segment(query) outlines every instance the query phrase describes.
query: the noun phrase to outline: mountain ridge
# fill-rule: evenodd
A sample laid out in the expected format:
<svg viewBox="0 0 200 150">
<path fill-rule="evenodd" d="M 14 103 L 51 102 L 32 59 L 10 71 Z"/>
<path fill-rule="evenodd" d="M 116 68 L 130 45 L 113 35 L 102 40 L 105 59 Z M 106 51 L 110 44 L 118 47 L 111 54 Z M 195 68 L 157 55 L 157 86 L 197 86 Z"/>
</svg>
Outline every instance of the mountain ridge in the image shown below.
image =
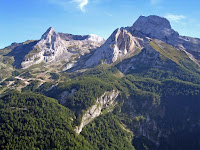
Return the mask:
<svg viewBox="0 0 200 150">
<path fill-rule="evenodd" d="M 171 26 L 169 21 L 165 18 L 154 15 L 146 16 L 140 16 L 132 26 L 128 27 L 124 27 L 116 29 L 106 41 L 102 38 L 96 35 L 91 34 L 89 35 L 74 35 L 66 33 L 57 33 L 52 27 L 48 28 L 46 32 L 42 36 L 40 40 L 33 46 L 28 48 L 27 54 L 18 62 L 18 66 L 20 66 L 23 68 L 29 68 L 29 67 L 42 62 L 49 64 L 53 63 L 63 65 L 62 70 L 68 70 L 72 68 L 72 70 L 77 70 L 94 67 L 100 64 L 113 64 L 124 59 L 134 56 L 141 52 L 143 48 L 147 49 L 149 48 L 149 44 L 152 40 L 157 39 L 176 48 L 177 50 L 184 51 L 191 60 L 200 67 L 200 39 L 183 36 L 180 36 L 178 32 L 174 31 Z M 20 51 L 20 48 L 18 48 L 18 44 L 14 44 L 10 46 L 11 50 L 13 46 Z M 12 51 L 9 56 L 16 55 Z M 23 47 L 20 52 L 23 54 Z M 61 61 L 65 64 L 59 63 Z M 84 56 L 82 60 L 82 56 Z"/>
<path fill-rule="evenodd" d="M 141 15 L 131 27 L 121 28 L 114 31 L 113 33 L 101 47 L 97 49 L 95 53 L 86 61 L 85 65 L 86 67 L 90 66 L 94 66 L 99 64 L 102 63 L 111 64 L 117 61 L 122 60 L 127 57 L 125 52 L 123 54 L 124 50 L 126 52 L 126 45 L 132 45 L 133 42 L 130 39 L 135 39 L 134 43 L 137 43 L 137 47 L 131 47 L 132 51 L 136 51 L 136 49 L 140 49 L 140 52 L 143 48 L 148 49 L 149 49 L 149 45 L 152 40 L 156 39 L 161 40 L 161 41 L 174 47 L 178 51 L 182 51 L 187 54 L 188 58 L 192 60 L 199 68 L 200 66 L 199 62 L 200 62 L 199 56 L 200 52 L 200 44 L 199 39 L 195 38 L 189 38 L 182 36 L 179 35 L 178 32 L 174 31 L 171 27 L 170 22 L 165 18 L 153 15 L 146 17 Z M 123 34 L 124 30 L 128 36 L 129 34 L 129 40 L 128 41 L 124 41 L 125 37 L 123 36 L 119 37 L 119 32 L 120 30 Z M 191 47 L 195 47 L 197 49 L 192 49 Z M 128 54 L 131 55 L 131 53 Z"/>
</svg>

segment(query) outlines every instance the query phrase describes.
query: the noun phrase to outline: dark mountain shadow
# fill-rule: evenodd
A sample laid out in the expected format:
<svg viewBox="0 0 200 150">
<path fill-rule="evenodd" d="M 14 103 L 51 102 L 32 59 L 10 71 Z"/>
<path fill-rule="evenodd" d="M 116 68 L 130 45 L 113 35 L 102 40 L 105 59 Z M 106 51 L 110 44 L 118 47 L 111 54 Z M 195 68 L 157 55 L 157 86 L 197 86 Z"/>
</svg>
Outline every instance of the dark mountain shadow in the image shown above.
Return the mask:
<svg viewBox="0 0 200 150">
<path fill-rule="evenodd" d="M 80 57 L 74 65 L 73 67 L 68 70 L 67 70 L 64 72 L 70 73 L 74 72 L 80 69 L 84 69 L 89 68 L 90 69 L 96 67 L 96 66 L 87 67 L 85 66 L 85 62 L 93 55 L 96 50 L 97 49 L 90 49 L 90 53 L 86 53 L 86 54 L 80 56 Z"/>
<path fill-rule="evenodd" d="M 198 96 L 183 96 L 167 97 L 163 98 L 166 108 L 166 114 L 163 120 L 162 124 L 164 125 L 163 128 L 169 131 L 171 130 L 171 133 L 168 138 L 163 137 L 162 139 L 161 137 L 161 142 L 159 148 L 159 150 L 166 150 L 170 149 L 177 150 L 195 150 L 200 149 L 200 129 L 199 125 L 200 117 L 200 95 L 196 95 Z"/>
<path fill-rule="evenodd" d="M 31 51 L 38 41 L 29 41 L 31 42 L 27 42 L 23 43 L 16 47 L 10 52 L 5 56 L 13 56 L 14 58 L 14 63 L 12 65 L 17 68 L 21 68 L 22 67 L 21 64 L 24 60 L 25 56 Z"/>
</svg>

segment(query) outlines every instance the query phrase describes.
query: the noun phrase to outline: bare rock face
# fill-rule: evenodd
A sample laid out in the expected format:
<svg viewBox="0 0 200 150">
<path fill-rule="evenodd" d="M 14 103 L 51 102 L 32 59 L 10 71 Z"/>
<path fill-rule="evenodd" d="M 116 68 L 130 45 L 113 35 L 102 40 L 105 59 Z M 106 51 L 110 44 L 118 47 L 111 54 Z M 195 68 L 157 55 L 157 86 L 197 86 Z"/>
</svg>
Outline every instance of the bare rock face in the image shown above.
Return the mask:
<svg viewBox="0 0 200 150">
<path fill-rule="evenodd" d="M 132 27 L 130 27 L 131 32 L 139 32 L 146 36 L 151 38 L 154 39 L 154 38 L 157 39 L 162 40 L 164 42 L 174 42 L 174 39 L 177 39 L 179 36 L 178 32 L 174 31 L 171 27 L 170 22 L 165 18 L 164 18 L 157 16 L 151 15 L 153 16 L 144 17 L 146 16 L 140 16 L 136 22 L 134 23 Z"/>
<path fill-rule="evenodd" d="M 35 47 L 38 46 L 40 50 L 44 51 L 44 60 L 47 62 L 54 60 L 55 60 L 56 57 L 58 57 L 64 53 L 67 52 L 67 43 L 63 40 L 61 38 L 57 32 L 51 27 L 45 32 L 47 33 L 43 34 L 41 39 L 37 44 Z"/>
<path fill-rule="evenodd" d="M 96 103 L 96 104 L 92 106 L 84 113 L 82 117 L 81 123 L 77 128 L 76 126 L 75 132 L 78 134 L 80 134 L 84 126 L 86 126 L 88 124 L 94 119 L 100 115 L 103 108 L 105 108 L 109 110 L 109 109 L 113 107 L 113 104 L 114 106 L 116 102 L 115 101 L 119 94 L 119 91 L 118 91 L 112 90 L 114 91 L 105 92 L 101 97 L 97 98 Z"/>
<path fill-rule="evenodd" d="M 95 49 L 103 44 L 105 40 L 103 38 L 96 35 L 83 35 L 85 36 L 79 35 L 73 35 L 71 34 L 57 33 L 51 26 L 42 36 L 40 40 L 38 41 L 36 45 L 33 46 L 33 50 L 28 53 L 25 58 L 25 60 L 22 64 L 22 68 L 27 68 L 35 64 L 38 64 L 42 62 L 49 63 L 55 61 L 57 62 L 64 61 L 67 63 L 65 69 L 70 69 L 76 61 L 73 59 L 77 59 L 81 57 L 80 56 L 90 52 L 91 49 Z"/>
<path fill-rule="evenodd" d="M 196 38 L 193 38 L 179 35 L 178 32 L 174 31 L 171 26 L 169 21 L 165 18 L 157 16 L 152 15 L 147 17 L 143 16 L 140 16 L 137 21 L 133 24 L 133 26 L 129 28 L 130 32 L 134 35 L 142 35 L 148 37 L 152 39 L 157 39 L 162 41 L 179 49 L 187 52 L 191 54 L 187 55 L 196 63 L 200 62 L 200 39 Z"/>
<path fill-rule="evenodd" d="M 96 50 L 92 57 L 88 60 L 87 60 L 85 65 L 88 67 L 95 65 L 97 65 L 102 59 L 103 63 L 110 64 L 115 62 L 129 55 L 134 52 L 137 48 L 141 48 L 141 46 L 142 40 L 138 38 L 132 36 L 130 32 L 129 32 L 125 29 L 118 29 L 113 32 L 113 33 L 108 39 L 101 47 Z"/>
<path fill-rule="evenodd" d="M 33 49 L 27 56 L 26 54 L 26 58 L 25 62 L 22 63 L 22 67 L 25 68 L 27 68 L 31 66 L 32 65 L 37 64 L 41 62 L 50 62 L 54 60 L 65 53 L 66 54 L 68 53 L 67 48 L 67 43 L 63 40 L 61 38 L 57 32 L 51 27 L 42 35 L 42 36 L 40 40 L 33 48 Z"/>
</svg>

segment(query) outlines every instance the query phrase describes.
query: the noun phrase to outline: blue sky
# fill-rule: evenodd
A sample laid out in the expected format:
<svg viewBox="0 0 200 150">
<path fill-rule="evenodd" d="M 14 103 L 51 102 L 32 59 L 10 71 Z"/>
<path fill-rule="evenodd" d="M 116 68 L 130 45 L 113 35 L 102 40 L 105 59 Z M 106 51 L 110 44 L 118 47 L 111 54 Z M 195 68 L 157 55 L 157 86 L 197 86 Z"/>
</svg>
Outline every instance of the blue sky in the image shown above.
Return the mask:
<svg viewBox="0 0 200 150">
<path fill-rule="evenodd" d="M 96 34 L 106 38 L 118 27 L 127 26 L 131 26 L 140 15 L 157 15 L 166 17 L 170 20 L 172 27 L 182 35 L 185 35 L 195 37 L 200 37 L 200 0 L 125 0 L 0 0 L 0 48 L 10 45 L 13 42 L 22 42 L 29 39 L 40 39 L 41 35 L 51 26 L 58 32 L 77 34 Z"/>
</svg>

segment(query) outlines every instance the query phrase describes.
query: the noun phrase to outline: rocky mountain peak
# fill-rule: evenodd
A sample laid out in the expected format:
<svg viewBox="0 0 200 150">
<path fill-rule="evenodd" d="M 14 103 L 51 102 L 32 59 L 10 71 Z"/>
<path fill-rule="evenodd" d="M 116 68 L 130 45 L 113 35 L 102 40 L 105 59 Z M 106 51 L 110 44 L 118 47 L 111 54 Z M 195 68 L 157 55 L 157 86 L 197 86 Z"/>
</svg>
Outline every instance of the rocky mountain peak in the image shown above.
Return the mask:
<svg viewBox="0 0 200 150">
<path fill-rule="evenodd" d="M 50 40 L 54 37 L 58 36 L 58 33 L 51 27 L 49 28 L 48 28 L 46 32 L 42 35 L 41 39 L 45 40 L 49 39 Z"/>
<path fill-rule="evenodd" d="M 70 63 L 65 69 L 69 69 L 69 67 L 68 66 L 70 66 L 75 63 L 75 59 L 79 59 L 80 56 L 91 52 L 89 51 L 99 47 L 103 44 L 105 40 L 101 37 L 96 35 L 90 34 L 92 35 L 75 35 L 64 33 L 58 33 L 51 27 L 46 30 L 46 31 L 42 36 L 40 40 L 32 47 L 31 46 L 32 51 L 31 51 L 27 54 L 24 62 L 22 62 L 22 68 L 27 68 L 31 66 L 32 65 L 37 64 L 43 62 L 49 63 L 50 62 L 56 63 L 60 63 L 64 62 L 67 63 L 73 59 L 73 63 Z"/>
<path fill-rule="evenodd" d="M 141 44 L 140 43 L 142 42 L 141 39 L 132 36 L 132 34 L 125 29 L 123 28 L 120 28 L 116 29 L 101 47 L 97 49 L 93 55 L 86 61 L 85 65 L 88 67 L 90 67 L 94 65 L 98 65 L 102 60 L 101 64 L 102 63 L 110 64 L 115 62 L 120 59 L 122 59 L 132 54 L 136 49 L 140 49 L 141 48 Z"/>
<path fill-rule="evenodd" d="M 54 28 L 53 27 L 49 27 L 45 33 L 43 34 L 47 34 L 56 32 Z"/>
<path fill-rule="evenodd" d="M 130 29 L 131 29 L 131 32 L 137 32 L 141 33 L 146 36 L 151 38 L 155 38 L 161 40 L 165 42 L 168 42 L 168 40 L 172 40 L 177 38 L 180 35 L 177 32 L 172 29 L 169 21 L 165 18 L 159 16 L 151 15 L 149 16 L 140 16 Z"/>
<path fill-rule="evenodd" d="M 149 15 L 151 16 L 140 16 L 133 25 L 132 27 L 137 30 L 138 29 L 140 29 L 147 26 L 148 25 L 152 27 L 153 27 L 157 28 L 155 27 L 166 28 L 171 29 L 171 26 L 169 21 L 165 18 L 159 16 L 153 15 Z"/>
<path fill-rule="evenodd" d="M 142 58 L 143 59 L 145 60 L 145 55 L 146 57 L 150 53 L 150 49 L 152 53 L 152 48 L 146 48 L 153 39 L 156 39 L 165 43 L 171 45 L 175 47 L 184 51 L 193 51 L 187 47 L 191 47 L 192 42 L 188 38 L 184 38 L 179 35 L 178 32 L 174 31 L 171 26 L 169 21 L 165 18 L 153 15 L 145 17 L 146 16 L 140 16 L 134 24 L 130 27 L 120 28 L 116 29 L 101 47 L 97 49 L 93 55 L 86 61 L 85 66 L 89 67 L 97 65 L 101 63 L 111 64 L 117 61 L 122 60 L 133 55 L 135 55 L 136 51 L 139 51 L 144 48 L 147 50 L 144 54 Z M 197 44 L 193 46 L 196 49 L 198 49 L 199 45 L 197 41 Z M 197 62 L 194 57 L 190 57 L 193 61 Z M 189 40 L 188 44 L 189 46 L 186 45 L 186 40 Z M 150 54 L 154 55 L 154 53 Z"/>
</svg>

